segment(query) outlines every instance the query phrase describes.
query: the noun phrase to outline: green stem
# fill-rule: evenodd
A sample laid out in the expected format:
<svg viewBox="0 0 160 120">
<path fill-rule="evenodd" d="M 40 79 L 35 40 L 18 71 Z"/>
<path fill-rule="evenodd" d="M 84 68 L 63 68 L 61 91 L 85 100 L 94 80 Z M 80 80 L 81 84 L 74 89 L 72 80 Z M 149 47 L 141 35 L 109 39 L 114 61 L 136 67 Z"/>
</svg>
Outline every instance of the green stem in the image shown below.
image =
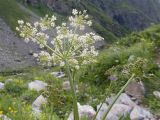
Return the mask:
<svg viewBox="0 0 160 120">
<path fill-rule="evenodd" d="M 121 94 L 128 85 L 133 79 L 135 75 L 134 73 L 129 80 L 127 82 L 118 93 L 116 96 L 116 97 L 112 103 L 113 104 L 110 104 L 108 109 L 107 110 L 107 111 L 103 117 L 102 120 L 105 120 L 110 111 L 117 100 Z"/>
<path fill-rule="evenodd" d="M 96 113 L 96 114 L 92 120 L 95 120 L 103 104 L 106 100 L 106 96 L 104 99 L 103 97 L 103 100 L 97 112 Z M 109 86 L 109 90 L 110 90 L 112 81 L 111 81 Z M 108 90 L 107 93 L 108 95 Z"/>
<path fill-rule="evenodd" d="M 73 111 L 74 115 L 74 120 L 79 120 L 79 115 L 78 111 L 77 100 L 75 88 L 73 81 L 73 77 L 70 70 L 70 67 L 67 61 L 65 61 L 66 68 L 69 79 L 72 93 L 73 99 L 73 104 L 74 110 L 73 108 L 74 113 Z"/>
<path fill-rule="evenodd" d="M 43 45 L 48 49 L 54 53 L 56 55 L 61 58 L 63 57 L 60 55 L 59 56 L 60 52 L 59 54 L 55 52 L 56 51 L 49 46 L 50 45 L 45 44 L 37 39 L 35 36 L 30 36 L 31 38 L 35 38 L 39 43 Z"/>
</svg>

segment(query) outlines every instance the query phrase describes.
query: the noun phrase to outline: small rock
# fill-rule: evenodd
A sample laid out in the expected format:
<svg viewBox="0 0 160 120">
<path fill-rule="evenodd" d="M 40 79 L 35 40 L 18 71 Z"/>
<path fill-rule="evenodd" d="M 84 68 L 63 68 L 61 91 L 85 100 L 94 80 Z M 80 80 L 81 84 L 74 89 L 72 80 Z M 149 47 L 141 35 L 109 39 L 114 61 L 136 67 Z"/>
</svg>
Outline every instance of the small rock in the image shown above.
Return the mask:
<svg viewBox="0 0 160 120">
<path fill-rule="evenodd" d="M 133 120 L 152 120 L 153 119 L 153 115 L 148 111 L 141 107 L 137 106 L 135 106 L 130 115 L 130 119 Z"/>
<path fill-rule="evenodd" d="M 138 82 L 135 81 L 131 82 L 130 83 L 125 90 L 126 94 L 131 96 L 135 98 L 138 98 L 136 99 L 140 101 L 144 98 L 145 90 L 144 86 L 142 82 Z"/>
<path fill-rule="evenodd" d="M 5 84 L 10 83 L 8 82 L 13 82 L 13 79 L 7 79 L 6 81 L 5 79 Z"/>
<path fill-rule="evenodd" d="M 107 78 L 111 81 L 114 81 L 118 80 L 118 77 L 115 75 L 111 75 Z"/>
<path fill-rule="evenodd" d="M 153 94 L 156 98 L 160 99 L 160 92 L 158 91 L 154 91 Z"/>
<path fill-rule="evenodd" d="M 127 105 L 131 107 L 137 106 L 136 105 L 126 93 L 122 93 L 119 97 L 117 101 L 115 102 L 118 104 L 122 104 Z M 115 97 L 109 97 L 111 98 L 106 98 L 106 102 L 109 104 L 111 104 L 113 101 Z"/>
<path fill-rule="evenodd" d="M 96 113 L 94 109 L 92 109 L 94 108 L 88 105 L 80 105 L 78 102 L 77 105 L 78 103 L 78 108 L 79 116 L 80 118 L 85 117 L 87 117 L 87 120 L 92 120 L 92 119 Z M 74 120 L 73 117 L 73 111 L 69 116 L 70 117 L 66 120 Z"/>
<path fill-rule="evenodd" d="M 124 104 L 129 106 L 132 107 L 136 106 L 136 105 L 127 94 L 123 93 L 122 93 L 119 98 L 118 97 L 117 103 Z"/>
<path fill-rule="evenodd" d="M 70 82 L 69 81 L 65 81 L 64 83 L 63 81 L 63 89 L 67 91 L 69 91 L 71 89 Z"/>
<path fill-rule="evenodd" d="M 134 55 L 130 55 L 128 59 L 128 61 L 129 63 L 134 61 L 136 58 Z"/>
<path fill-rule="evenodd" d="M 99 41 L 96 41 L 95 44 L 95 48 L 98 49 L 102 49 L 106 44 L 107 43 L 103 40 Z"/>
<path fill-rule="evenodd" d="M 3 120 L 11 120 L 11 119 L 4 115 L 0 115 L 0 119 Z"/>
<path fill-rule="evenodd" d="M 132 107 L 122 104 L 114 104 L 111 110 L 107 116 L 105 120 L 119 120 L 120 118 L 120 117 L 124 116 L 124 117 L 128 115 L 128 113 L 129 115 L 132 109 Z M 108 108 L 107 104 L 104 103 L 102 106 L 102 107 L 99 112 L 97 116 L 96 120 L 101 120 L 105 114 Z M 97 110 L 98 110 L 101 104 L 97 106 Z"/>
<path fill-rule="evenodd" d="M 47 86 L 47 83 L 41 82 L 43 81 L 36 80 L 32 82 L 31 81 L 28 85 L 28 88 L 31 90 L 42 91 L 40 90 L 45 90 Z"/>
<path fill-rule="evenodd" d="M 57 78 L 61 78 L 65 76 L 66 75 L 62 72 L 52 72 L 51 74 Z"/>
<path fill-rule="evenodd" d="M 23 60 L 16 58 L 18 59 L 13 60 L 16 62 L 21 62 Z"/>
<path fill-rule="evenodd" d="M 30 50 L 28 54 L 32 56 L 34 54 L 32 50 Z"/>
<path fill-rule="evenodd" d="M 36 98 L 36 99 L 32 104 L 32 110 L 36 113 L 40 113 L 42 111 L 40 109 L 42 105 L 47 103 L 47 99 L 45 98 L 41 95 L 40 96 Z"/>
<path fill-rule="evenodd" d="M 102 103 L 104 104 L 100 103 L 98 106 L 97 104 L 97 112 L 99 110 L 99 111 L 96 117 L 96 120 L 101 120 L 101 119 L 104 115 L 108 108 L 107 104 L 106 103 Z M 102 106 L 100 105 L 102 104 Z M 99 107 L 101 106 L 101 108 Z M 100 108 L 100 111 L 99 109 Z"/>
<path fill-rule="evenodd" d="M 3 89 L 4 89 L 4 83 L 0 82 L 0 90 Z"/>
</svg>

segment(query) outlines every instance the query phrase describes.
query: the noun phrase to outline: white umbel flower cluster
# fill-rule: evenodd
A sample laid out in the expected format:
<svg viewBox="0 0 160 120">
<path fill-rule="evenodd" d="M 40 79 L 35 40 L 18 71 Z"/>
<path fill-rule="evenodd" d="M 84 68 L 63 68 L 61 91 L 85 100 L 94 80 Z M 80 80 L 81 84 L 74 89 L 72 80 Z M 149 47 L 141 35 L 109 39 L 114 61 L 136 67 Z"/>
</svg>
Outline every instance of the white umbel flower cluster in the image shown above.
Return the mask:
<svg viewBox="0 0 160 120">
<path fill-rule="evenodd" d="M 47 15 L 43 18 L 41 18 L 39 22 L 36 22 L 32 25 L 21 20 L 18 21 L 19 25 L 20 26 L 15 29 L 20 32 L 20 36 L 24 38 L 26 42 L 31 41 L 32 41 L 40 45 L 41 48 L 46 47 L 47 49 L 46 51 L 42 51 L 39 53 L 34 55 L 38 60 L 41 64 L 50 66 L 53 65 L 58 65 L 62 67 L 65 66 L 66 62 L 74 69 L 78 69 L 82 66 L 88 64 L 90 64 L 96 61 L 95 57 L 98 55 L 98 51 L 95 49 L 94 44 L 97 41 L 103 40 L 103 38 L 96 34 L 92 32 L 86 33 L 82 35 L 83 34 L 77 34 L 84 30 L 86 26 L 91 26 L 92 23 L 85 11 L 82 12 L 75 9 L 73 9 L 72 14 L 73 15 L 69 17 L 69 22 L 65 23 L 63 23 L 59 26 L 55 26 L 56 17 L 54 16 L 50 17 Z M 56 36 L 52 39 L 51 44 L 48 45 L 47 42 L 50 38 L 48 34 L 47 36 L 47 31 L 51 30 L 51 32 L 54 28 L 56 32 Z"/>
<path fill-rule="evenodd" d="M 78 11 L 75 9 L 73 9 L 72 14 L 74 15 L 69 17 L 70 25 L 74 27 L 78 27 L 82 30 L 86 29 L 85 28 L 85 26 L 91 26 L 92 25 L 92 21 L 87 19 L 89 19 L 89 18 L 87 14 L 85 13 L 88 11 L 84 10 L 83 12 L 79 11 Z"/>
</svg>

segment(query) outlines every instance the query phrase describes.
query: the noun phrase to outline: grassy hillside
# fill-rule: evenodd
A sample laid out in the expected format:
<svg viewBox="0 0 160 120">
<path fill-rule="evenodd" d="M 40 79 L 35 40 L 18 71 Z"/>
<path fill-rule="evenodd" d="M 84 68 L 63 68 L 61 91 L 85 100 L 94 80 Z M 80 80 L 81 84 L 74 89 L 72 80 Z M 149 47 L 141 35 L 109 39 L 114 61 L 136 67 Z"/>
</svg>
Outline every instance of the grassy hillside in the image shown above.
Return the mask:
<svg viewBox="0 0 160 120">
<path fill-rule="evenodd" d="M 21 19 L 26 20 L 30 19 L 29 18 L 29 14 L 28 14 L 23 10 L 22 10 L 15 0 L 0 0 L 0 17 L 2 17 L 10 27 L 14 30 L 15 30 L 15 28 L 17 25 L 17 20 Z"/>
<path fill-rule="evenodd" d="M 104 49 L 101 53 L 98 58 L 98 63 L 89 67 L 84 74 L 84 76 L 82 76 L 81 81 L 85 82 L 87 84 L 91 84 L 93 89 L 94 88 L 98 88 L 93 90 L 93 94 L 95 94 L 97 90 L 98 91 L 105 92 L 109 86 L 110 81 L 106 78 L 111 75 L 116 75 L 119 79 L 115 82 L 114 86 L 111 91 L 117 92 L 126 81 L 128 78 L 124 77 L 122 71 L 124 66 L 128 66 L 129 64 L 128 62 L 131 56 L 133 56 L 136 58 L 140 58 L 144 61 L 146 60 L 148 61 L 145 68 L 141 68 L 142 70 L 138 70 L 138 66 L 134 68 L 132 65 L 133 70 L 132 68 L 132 73 L 135 72 L 137 76 L 139 73 L 139 78 L 144 82 L 146 90 L 146 95 L 144 99 L 143 100 L 143 104 L 148 106 L 152 110 L 154 114 L 160 114 L 159 111 L 160 102 L 158 100 L 153 94 L 153 91 L 158 90 L 160 90 L 159 86 L 160 84 L 160 70 L 157 65 L 156 62 L 158 58 L 156 57 L 158 53 L 156 51 L 160 46 L 160 25 L 156 25 L 147 29 L 146 30 L 139 33 L 133 33 L 124 38 L 120 39 L 119 40 L 119 41 L 115 43 L 108 48 Z M 97 98 L 99 96 L 98 92 L 97 94 Z M 132 61 L 132 64 L 134 64 L 134 61 Z M 142 73 L 143 70 L 143 74 Z"/>
</svg>

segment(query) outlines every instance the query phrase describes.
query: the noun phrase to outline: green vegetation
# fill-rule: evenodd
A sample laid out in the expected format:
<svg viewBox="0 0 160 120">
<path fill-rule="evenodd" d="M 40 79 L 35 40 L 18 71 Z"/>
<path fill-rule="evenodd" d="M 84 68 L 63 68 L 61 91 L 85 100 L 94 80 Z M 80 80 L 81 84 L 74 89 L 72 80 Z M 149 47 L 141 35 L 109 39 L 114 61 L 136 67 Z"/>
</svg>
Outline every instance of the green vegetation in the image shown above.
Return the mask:
<svg viewBox="0 0 160 120">
<path fill-rule="evenodd" d="M 138 33 L 134 33 L 126 37 L 115 43 L 106 49 L 102 50 L 98 58 L 98 63 L 88 67 L 81 71 L 82 75 L 78 84 L 79 92 L 77 93 L 78 97 L 78 101 L 82 104 L 89 103 L 95 108 L 104 98 L 112 93 L 117 93 L 126 82 L 129 76 L 123 76 L 122 71 L 124 67 L 127 68 L 136 74 L 144 83 L 146 87 L 146 95 L 143 101 L 143 104 L 149 107 L 155 114 L 159 114 L 159 109 L 160 103 L 158 99 L 153 96 L 153 91 L 160 90 L 159 86 L 160 82 L 159 78 L 160 76 L 160 71 L 155 63 L 156 49 L 160 46 L 159 42 L 160 34 L 160 25 L 156 25 L 142 32 Z M 19 74 L 10 75 L 9 74 L 2 74 L 0 78 L 0 82 L 8 82 L 5 89 L 1 91 L 0 103 L 0 110 L 3 110 L 8 117 L 18 119 L 22 117 L 26 117 L 23 119 L 33 119 L 33 116 L 29 115 L 31 108 L 31 104 L 35 99 L 38 96 L 42 93 L 43 95 L 48 96 L 49 101 L 47 105 L 43 107 L 42 120 L 46 120 L 49 118 L 46 116 L 54 116 L 58 115 L 58 117 L 66 119 L 71 110 L 71 106 L 72 100 L 71 93 L 66 91 L 62 89 L 62 82 L 66 80 L 66 77 L 61 80 L 55 78 L 51 75 L 52 69 L 47 69 L 39 67 L 36 68 L 29 68 L 23 71 Z M 46 82 L 53 87 L 48 87 L 49 92 L 45 93 L 43 90 L 39 93 L 34 91 L 30 91 L 26 88 L 28 83 L 34 80 L 41 80 Z M 115 75 L 119 79 L 113 82 L 108 79 L 108 75 Z M 135 59 L 131 62 L 136 66 L 138 64 L 142 64 L 138 67 L 131 66 L 129 69 L 130 64 L 129 62 L 133 55 Z M 8 108 L 10 107 L 16 111 L 15 114 L 11 114 L 12 112 Z M 25 115 L 20 113 L 25 110 Z M 55 68 L 54 70 L 59 70 L 59 68 Z M 136 60 L 139 59 L 139 62 Z"/>
<path fill-rule="evenodd" d="M 135 58 L 140 58 L 142 62 L 140 63 L 144 62 L 144 68 L 142 68 L 138 69 L 138 67 L 134 68 L 133 65 L 130 70 L 138 75 L 144 83 L 146 87 L 147 90 L 146 97 L 144 100 L 144 104 L 149 106 L 153 111 L 153 113 L 158 111 L 160 102 L 156 100 L 155 96 L 153 96 L 153 91 L 156 90 L 160 90 L 158 86 L 159 86 L 160 82 L 159 76 L 160 71 L 157 66 L 155 58 L 156 54 L 156 49 L 160 47 L 159 41 L 160 37 L 160 25 L 156 25 L 142 32 L 138 33 L 134 33 L 130 35 L 127 37 L 120 39 L 119 41 L 102 51 L 98 59 L 98 63 L 89 67 L 81 78 L 81 82 L 82 81 L 89 84 L 93 87 L 91 88 L 96 88 L 98 89 L 94 91 L 102 91 L 101 95 L 105 93 L 105 89 L 109 87 L 110 80 L 108 80 L 108 76 L 112 75 L 116 75 L 118 79 L 113 86 L 115 86 L 111 88 L 111 91 L 117 93 L 121 87 L 127 81 L 128 77 L 123 76 L 122 72 L 123 68 L 129 65 L 128 62 L 132 57 L 136 60 Z M 145 63 L 145 60 L 147 60 L 147 63 Z M 138 63 L 137 62 L 138 65 L 143 66 Z M 95 95 L 95 92 L 91 93 Z M 117 82 L 119 83 L 117 85 L 116 82 Z M 132 64 L 134 63 L 132 60 Z"/>
<path fill-rule="evenodd" d="M 51 15 L 53 14 L 53 11 L 51 10 L 43 4 L 40 4 L 40 3 L 35 6 L 29 5 L 28 6 L 25 2 L 25 8 L 26 7 L 34 12 L 38 15 L 44 17 L 46 14 Z M 24 4 L 24 3 L 20 3 L 23 4 Z"/>
<path fill-rule="evenodd" d="M 22 10 L 16 1 L 17 0 L 0 0 L 0 15 L 11 28 L 12 30 L 16 30 L 15 29 L 18 24 L 17 25 L 17 20 L 22 19 L 28 21 L 29 19 L 29 14 Z"/>
<path fill-rule="evenodd" d="M 102 26 L 99 22 L 95 22 L 93 28 L 107 40 L 117 41 L 107 47 L 101 51 L 98 57 L 98 62 L 86 67 L 78 73 L 81 74 L 78 86 L 79 92 L 77 93 L 78 101 L 82 104 L 89 103 L 95 108 L 101 102 L 104 97 L 108 96 L 113 93 L 117 93 L 126 82 L 131 75 L 130 74 L 126 76 L 122 74 L 124 67 L 130 73 L 135 73 L 138 78 L 143 81 L 146 87 L 146 95 L 142 103 L 151 109 L 154 114 L 159 114 L 160 101 L 153 95 L 153 91 L 158 90 L 160 91 L 160 70 L 155 62 L 156 56 L 156 51 L 160 46 L 160 25 L 156 25 L 141 32 L 133 33 L 123 38 L 118 39 L 114 33 Z M 4 72 L 0 74 L 0 82 L 6 83 L 4 90 L 0 90 L 0 111 L 3 111 L 4 114 L 13 119 L 18 120 L 31 120 L 36 118 L 31 112 L 31 104 L 41 93 L 48 98 L 48 104 L 42 107 L 43 112 L 41 118 L 43 120 L 48 120 L 51 116 L 59 120 L 59 118 L 66 119 L 71 111 L 72 98 L 71 93 L 62 89 L 62 84 L 67 78 L 58 79 L 53 77 L 50 73 L 54 70 L 61 70 L 58 68 L 46 68 L 39 67 L 35 68 L 27 68 L 23 70 L 12 71 Z M 15 0 L 0 0 L 0 14 L 7 23 L 13 30 L 17 25 L 17 20 L 20 19 L 28 20 L 29 14 L 23 11 L 16 2 Z M 99 16 L 102 23 L 109 23 L 111 25 L 114 22 L 101 11 L 91 4 L 86 2 L 88 4 L 83 4 L 83 7 L 87 8 L 89 12 L 92 16 Z M 48 87 L 48 92 L 43 91 L 37 92 L 28 90 L 27 85 L 30 82 L 35 80 L 40 80 L 44 81 L 50 85 L 52 85 Z M 31 6 L 28 6 L 28 8 L 36 13 L 40 16 L 44 16 L 45 12 L 51 15 L 53 13 L 49 9 L 42 5 L 38 5 L 35 9 Z M 118 79 L 118 80 L 112 82 L 107 78 L 111 75 L 115 75 Z M 125 2 L 120 7 L 127 9 L 132 10 Z M 129 63 L 132 57 L 132 64 Z M 9 9 L 4 9 L 7 7 Z M 123 32 L 119 34 L 123 34 Z M 64 18 L 63 16 L 60 17 Z"/>
</svg>

